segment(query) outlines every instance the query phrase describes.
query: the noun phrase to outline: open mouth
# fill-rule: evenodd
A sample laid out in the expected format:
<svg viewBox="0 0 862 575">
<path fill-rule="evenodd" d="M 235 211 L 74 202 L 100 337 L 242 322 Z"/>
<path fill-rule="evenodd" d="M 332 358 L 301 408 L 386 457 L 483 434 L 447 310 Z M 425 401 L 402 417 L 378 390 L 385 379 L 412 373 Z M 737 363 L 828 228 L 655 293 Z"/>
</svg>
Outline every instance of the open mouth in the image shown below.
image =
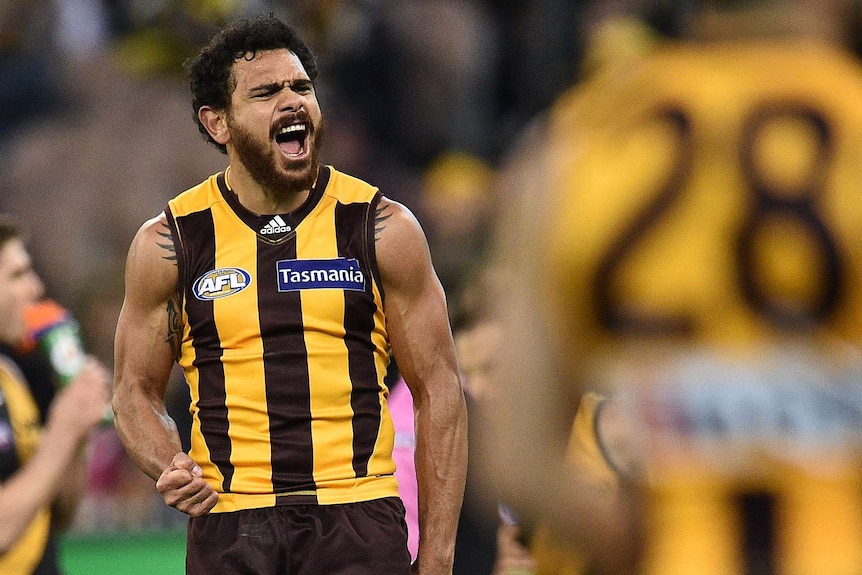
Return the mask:
<svg viewBox="0 0 862 575">
<path fill-rule="evenodd" d="M 279 147 L 286 156 L 291 157 L 299 157 L 303 155 L 307 148 L 307 137 L 309 132 L 305 123 L 291 125 L 280 129 L 276 134 L 275 139 Z"/>
</svg>

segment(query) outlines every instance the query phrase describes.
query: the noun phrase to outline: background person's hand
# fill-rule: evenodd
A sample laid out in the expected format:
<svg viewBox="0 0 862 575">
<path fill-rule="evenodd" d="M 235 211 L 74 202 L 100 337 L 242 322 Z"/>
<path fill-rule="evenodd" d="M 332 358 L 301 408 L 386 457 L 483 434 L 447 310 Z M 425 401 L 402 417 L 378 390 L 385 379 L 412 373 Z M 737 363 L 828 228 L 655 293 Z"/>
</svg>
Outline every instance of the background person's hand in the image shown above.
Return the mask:
<svg viewBox="0 0 862 575">
<path fill-rule="evenodd" d="M 110 392 L 111 378 L 107 369 L 94 358 L 88 356 L 81 370 L 64 390 L 59 392 L 52 406 L 47 423 L 48 428 L 56 428 L 64 433 L 71 434 L 83 439 L 93 427 L 101 423 L 110 409 Z"/>
</svg>

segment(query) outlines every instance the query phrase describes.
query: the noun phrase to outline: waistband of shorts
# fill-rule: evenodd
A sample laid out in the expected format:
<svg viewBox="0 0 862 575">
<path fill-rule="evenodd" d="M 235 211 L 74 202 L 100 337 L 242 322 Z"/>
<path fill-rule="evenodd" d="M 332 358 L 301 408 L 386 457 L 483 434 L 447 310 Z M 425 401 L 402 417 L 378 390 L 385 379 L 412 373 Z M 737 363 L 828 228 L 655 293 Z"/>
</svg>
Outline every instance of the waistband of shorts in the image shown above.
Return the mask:
<svg viewBox="0 0 862 575">
<path fill-rule="evenodd" d="M 219 493 L 219 500 L 211 513 L 221 513 L 249 509 L 287 505 L 327 505 L 352 503 L 394 496 L 398 497 L 398 485 L 394 475 L 386 475 L 328 482 L 315 489 L 259 494 L 237 493 L 233 492 Z"/>
</svg>

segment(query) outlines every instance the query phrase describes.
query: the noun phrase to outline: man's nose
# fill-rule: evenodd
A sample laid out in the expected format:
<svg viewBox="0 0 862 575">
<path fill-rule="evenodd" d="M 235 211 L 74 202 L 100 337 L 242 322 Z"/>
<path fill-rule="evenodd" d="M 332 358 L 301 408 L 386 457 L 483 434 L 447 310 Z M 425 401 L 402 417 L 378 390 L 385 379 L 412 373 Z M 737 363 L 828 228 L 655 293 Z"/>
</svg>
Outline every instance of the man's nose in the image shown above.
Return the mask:
<svg viewBox="0 0 862 575">
<path fill-rule="evenodd" d="M 297 112 L 301 106 L 301 96 L 296 93 L 293 90 L 287 89 L 282 92 L 279 102 L 279 109 L 282 111 Z"/>
<path fill-rule="evenodd" d="M 45 287 L 44 283 L 41 279 L 36 273 L 32 273 L 30 281 L 30 294 L 29 294 L 33 301 L 37 301 L 43 297 L 45 293 Z"/>
</svg>

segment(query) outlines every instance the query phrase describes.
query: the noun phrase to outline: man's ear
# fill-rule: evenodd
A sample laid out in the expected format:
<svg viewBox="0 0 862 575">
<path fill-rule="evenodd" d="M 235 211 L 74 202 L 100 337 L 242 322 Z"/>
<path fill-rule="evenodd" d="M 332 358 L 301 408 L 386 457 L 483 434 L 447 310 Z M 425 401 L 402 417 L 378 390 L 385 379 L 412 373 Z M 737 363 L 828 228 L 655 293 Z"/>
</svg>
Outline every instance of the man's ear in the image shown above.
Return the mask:
<svg viewBox="0 0 862 575">
<path fill-rule="evenodd" d="M 215 142 L 222 145 L 226 145 L 230 139 L 230 134 L 226 120 L 226 113 L 218 111 L 208 106 L 202 106 L 198 112 L 198 118 Z"/>
</svg>

